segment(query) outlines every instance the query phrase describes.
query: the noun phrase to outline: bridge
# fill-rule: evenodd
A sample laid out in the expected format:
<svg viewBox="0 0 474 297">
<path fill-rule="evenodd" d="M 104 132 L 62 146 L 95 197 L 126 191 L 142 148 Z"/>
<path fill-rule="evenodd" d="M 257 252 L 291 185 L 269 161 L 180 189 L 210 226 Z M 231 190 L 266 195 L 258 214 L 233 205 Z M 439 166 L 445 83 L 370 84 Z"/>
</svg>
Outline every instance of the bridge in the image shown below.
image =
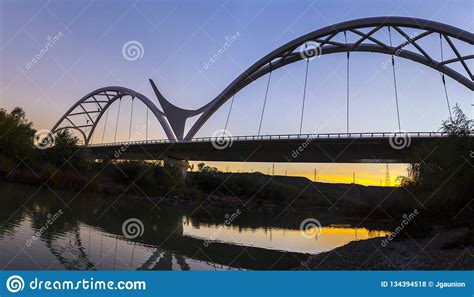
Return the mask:
<svg viewBox="0 0 474 297">
<path fill-rule="evenodd" d="M 104 87 L 91 92 L 76 102 L 58 121 L 51 129 L 52 133 L 66 129 L 76 131 L 87 151 L 95 158 L 118 159 L 167 159 L 185 162 L 192 160 L 217 161 L 290 162 L 408 162 L 414 159 L 413 152 L 417 145 L 447 136 L 443 133 L 425 132 L 402 132 L 400 120 L 399 101 L 397 88 L 396 63 L 397 59 L 408 59 L 439 72 L 445 94 L 439 94 L 446 99 L 447 114 L 451 117 L 451 103 L 446 85 L 449 78 L 472 91 L 474 90 L 474 77 L 467 61 L 474 58 L 472 52 L 461 54 L 460 44 L 472 49 L 474 34 L 449 25 L 428 20 L 404 17 L 374 17 L 343 22 L 319 29 L 297 38 L 277 48 L 253 64 L 233 81 L 219 94 L 202 107 L 192 110 L 176 106 L 163 96 L 153 80 L 149 80 L 161 108 L 144 95 L 131 89 L 117 86 Z M 386 132 L 350 133 L 350 71 L 351 53 L 364 52 L 388 55 L 390 59 L 388 65 L 392 69 L 394 108 L 397 116 L 398 132 Z M 346 131 L 342 133 L 316 134 L 302 134 L 309 66 L 314 57 L 346 52 Z M 272 74 L 275 70 L 300 61 L 306 62 L 303 96 L 301 100 L 301 113 L 298 133 L 289 135 L 261 135 L 261 129 L 264 118 Z M 257 135 L 250 136 L 231 136 L 227 128 L 236 94 L 250 84 L 263 77 L 267 78 Z M 138 141 L 117 142 L 116 137 L 122 99 L 132 99 L 130 119 L 129 141 L 132 133 L 133 105 L 136 99 L 146 106 L 146 125 L 145 139 Z M 230 106 L 223 130 L 210 137 L 197 138 L 196 134 L 211 117 L 229 100 Z M 115 103 L 119 104 L 116 118 L 114 142 L 104 143 L 105 128 L 109 121 L 109 107 Z M 149 112 L 159 121 L 167 138 L 159 140 L 148 139 Z M 439 48 L 434 51 L 433 46 L 424 47 L 422 41 L 429 36 L 439 38 Z M 101 133 L 96 128 L 105 117 L 105 124 L 100 143 L 92 143 L 91 139 Z M 198 118 L 186 132 L 185 122 L 193 117 Z M 377 32 L 388 34 L 388 43 L 378 38 Z M 454 58 L 444 59 L 447 50 L 454 52 Z M 403 37 L 402 41 L 394 42 L 393 34 Z M 407 34 L 412 29 L 421 30 L 415 34 Z"/>
<path fill-rule="evenodd" d="M 375 163 L 379 162 L 404 163 L 421 159 L 413 149 L 418 145 L 440 138 L 447 137 L 445 133 L 427 132 L 405 132 L 401 133 L 353 133 L 319 134 L 272 135 L 258 136 L 241 136 L 233 137 L 223 136 L 195 138 L 181 141 L 167 140 L 133 141 L 98 144 L 90 144 L 87 150 L 92 157 L 99 159 L 161 160 L 166 157 L 176 160 L 198 161 L 202 160 L 211 161 L 262 162 L 288 162 L 331 163 L 335 162 L 344 163 Z"/>
</svg>

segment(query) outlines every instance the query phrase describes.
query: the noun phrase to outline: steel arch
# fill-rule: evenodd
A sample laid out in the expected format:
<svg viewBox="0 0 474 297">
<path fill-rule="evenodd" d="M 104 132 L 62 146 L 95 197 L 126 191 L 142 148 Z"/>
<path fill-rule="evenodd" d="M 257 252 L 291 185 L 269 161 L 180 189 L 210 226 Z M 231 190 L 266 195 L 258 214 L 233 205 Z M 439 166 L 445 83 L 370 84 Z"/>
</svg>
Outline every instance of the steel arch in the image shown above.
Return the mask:
<svg viewBox="0 0 474 297">
<path fill-rule="evenodd" d="M 65 113 L 53 127 L 51 130 L 53 133 L 65 129 L 74 129 L 79 131 L 84 137 L 84 143 L 87 147 L 89 143 L 96 127 L 102 116 L 112 103 L 124 97 L 129 96 L 134 99 L 137 99 L 144 103 L 148 109 L 152 111 L 153 115 L 157 118 L 169 139 L 173 139 L 175 138 L 163 112 L 149 99 L 144 95 L 127 88 L 116 86 L 111 86 L 109 87 L 104 87 L 91 92 L 78 101 Z M 86 125 L 76 125 L 73 116 L 86 116 Z M 93 104 L 94 108 L 93 111 L 83 106 L 86 104 Z M 61 126 L 64 122 L 68 122 L 68 126 Z M 94 118 L 90 115 L 95 113 L 98 113 Z M 91 130 L 87 131 L 88 127 Z M 80 110 L 77 112 L 73 111 Z"/>
<path fill-rule="evenodd" d="M 471 70 L 465 61 L 470 59 L 474 59 L 474 55 L 461 55 L 453 40 L 474 45 L 474 34 L 461 29 L 434 21 L 407 17 L 373 17 L 348 21 L 325 27 L 299 37 L 281 46 L 260 59 L 252 65 L 229 84 L 224 90 L 208 103 L 200 108 L 193 110 L 184 109 L 176 106 L 167 100 L 160 92 L 152 80 L 150 82 L 163 110 L 163 112 L 145 96 L 130 89 L 116 86 L 101 88 L 86 95 L 68 110 L 55 125 L 51 131 L 70 128 L 78 130 L 83 134 L 85 145 L 88 145 L 95 129 L 104 112 L 116 100 L 126 96 L 139 99 L 151 110 L 162 126 L 169 140 L 177 141 L 191 139 L 214 113 L 235 94 L 245 87 L 259 78 L 272 71 L 307 58 L 311 52 L 298 50 L 301 46 L 308 42 L 315 42 L 321 49 L 321 55 L 345 52 L 372 52 L 396 56 L 414 61 L 438 71 L 452 78 L 469 89 L 474 90 L 474 77 Z M 439 34 L 455 54 L 456 58 L 443 61 L 437 60 L 418 44 L 419 40 L 433 34 Z M 406 40 L 398 44 L 388 45 L 376 38 L 374 34 L 384 28 L 389 28 L 401 35 Z M 359 37 L 354 42 L 342 43 L 334 40 L 337 35 L 349 32 Z M 74 115 L 84 115 L 88 117 L 87 125 L 78 126 L 69 118 Z M 199 116 L 186 135 L 184 135 L 185 124 L 187 119 L 194 116 Z M 406 35 L 406 28 L 419 29 L 425 31 L 412 37 Z M 82 105 L 86 103 L 96 104 L 97 111 L 87 111 Z M 461 74 L 452 68 L 453 63 L 461 64 L 465 73 Z M 416 48 L 417 52 L 406 50 L 407 45 L 412 45 Z M 95 96 L 104 96 L 106 100 L 97 100 Z M 65 121 L 69 122 L 70 126 L 60 126 Z M 98 113 L 94 120 L 89 114 Z M 80 112 L 72 113 L 77 108 L 82 108 Z M 360 30 L 368 28 L 367 34 Z M 90 126 L 90 131 L 86 131 Z"/>
<path fill-rule="evenodd" d="M 211 116 L 228 100 L 240 90 L 260 77 L 276 69 L 303 59 L 309 55 L 297 49 L 309 41 L 317 42 L 321 48 L 321 55 L 342 52 L 375 52 L 385 54 L 394 55 L 411 60 L 432 68 L 452 78 L 468 88 L 474 91 L 474 76 L 464 60 L 473 59 L 474 55 L 461 55 L 452 40 L 452 38 L 471 45 L 474 44 L 474 35 L 467 31 L 445 24 L 428 20 L 406 17 L 374 17 L 348 21 L 325 27 L 297 38 L 281 46 L 265 56 L 252 65 L 227 86 L 221 93 L 206 105 L 196 110 L 188 110 L 177 107 L 168 101 L 154 88 L 162 106 L 166 106 L 165 112 L 172 127 L 184 127 L 183 123 L 190 117 L 199 114 L 201 114 L 183 139 L 191 139 Z M 428 54 L 416 41 L 435 33 L 443 37 L 455 54 L 456 58 L 444 61 L 438 61 Z M 372 35 L 383 28 L 390 28 L 404 37 L 407 40 L 400 44 L 389 46 Z M 345 44 L 332 40 L 338 33 L 351 32 L 361 37 L 353 43 Z M 421 29 L 425 31 L 411 38 L 402 30 L 406 28 Z M 462 65 L 466 73 L 465 75 L 459 73 L 448 65 L 457 62 Z M 419 53 L 404 49 L 409 44 L 415 46 Z M 183 130 L 174 132 L 178 136 L 183 135 Z M 359 29 L 371 29 L 367 34 Z"/>
</svg>

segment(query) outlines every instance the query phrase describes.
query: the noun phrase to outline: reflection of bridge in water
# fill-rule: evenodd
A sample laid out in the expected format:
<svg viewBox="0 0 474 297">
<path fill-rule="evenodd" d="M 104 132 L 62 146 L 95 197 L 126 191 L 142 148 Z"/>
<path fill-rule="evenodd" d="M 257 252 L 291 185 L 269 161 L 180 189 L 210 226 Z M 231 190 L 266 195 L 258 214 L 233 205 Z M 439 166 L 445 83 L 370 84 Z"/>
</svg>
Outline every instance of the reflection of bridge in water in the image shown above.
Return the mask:
<svg viewBox="0 0 474 297">
<path fill-rule="evenodd" d="M 77 132 L 94 157 L 115 158 L 114 153 L 123 144 L 116 141 L 122 98 L 132 99 L 130 124 L 133 120 L 133 104 L 136 99 L 146 106 L 146 131 L 144 141 L 130 143 L 126 154 L 120 154 L 121 158 L 188 160 L 296 162 L 406 162 L 411 160 L 411 148 L 441 135 L 424 133 L 402 134 L 402 138 L 411 136 L 412 146 L 405 146 L 401 149 L 389 145 L 390 133 L 350 133 L 350 54 L 357 52 L 385 54 L 391 56 L 391 63 L 386 63 L 393 69 L 394 105 L 399 132 L 401 131 L 400 114 L 395 66 L 398 59 L 407 59 L 433 69 L 441 74 L 440 82 L 446 91 L 439 96 L 446 99 L 447 115 L 451 116 L 451 105 L 446 85 L 446 76 L 470 90 L 474 90 L 473 74 L 467 61 L 474 58 L 471 50 L 474 43 L 474 34 L 461 29 L 433 21 L 404 17 L 375 17 L 345 22 L 322 28 L 297 38 L 279 47 L 256 62 L 229 84 L 223 91 L 207 104 L 195 110 L 184 109 L 174 105 L 163 96 L 151 79 L 150 82 L 162 109 L 158 108 L 152 101 L 142 94 L 123 87 L 104 87 L 87 94 L 69 109 L 53 127 L 54 132 L 65 129 Z M 346 106 L 346 133 L 323 135 L 302 135 L 309 65 L 314 55 L 342 53 L 347 53 Z M 303 98 L 296 104 L 302 104 L 298 135 L 262 136 L 261 131 L 273 71 L 300 61 L 306 61 L 306 74 L 304 78 Z M 234 101 L 234 95 L 263 76 L 268 76 L 260 118 L 257 136 L 244 136 L 230 139 L 227 133 L 227 126 Z M 225 123 L 221 142 L 233 140 L 233 145 L 219 151 L 214 144 L 219 138 L 195 138 L 196 134 L 216 111 L 229 101 L 230 106 Z M 148 136 L 148 116 L 149 110 L 159 122 L 167 137 L 165 141 L 149 141 Z M 104 136 L 109 118 L 109 107 L 117 101 L 119 105 L 116 120 L 113 144 L 104 144 Z M 307 139 L 311 140 L 310 148 L 297 158 L 291 158 L 292 152 L 303 144 Z M 104 131 L 96 130 L 99 121 L 105 117 Z M 186 121 L 192 118 L 198 119 L 185 132 Z M 431 38 L 440 46 L 426 46 L 426 40 Z M 132 132 L 130 126 L 128 135 L 130 141 Z M 446 58 L 449 52 L 454 58 Z M 92 141 L 98 138 L 103 141 Z"/>
<path fill-rule="evenodd" d="M 276 241 L 276 237 L 271 238 L 272 230 L 293 230 L 298 237 L 304 239 L 299 232 L 300 221 L 310 215 L 319 218 L 323 227 L 331 225 L 347 225 L 350 221 L 331 212 L 304 214 L 285 213 L 275 220 L 274 215 L 257 213 L 243 213 L 232 227 L 237 234 L 242 230 L 253 234 L 252 237 L 246 237 L 244 242 L 223 230 L 215 241 L 211 235 L 225 223 L 225 210 L 213 210 L 214 219 L 205 211 L 198 212 L 189 217 L 189 212 L 182 207 L 168 207 L 151 211 L 149 201 L 145 199 L 133 199 L 134 208 L 130 209 L 131 200 L 125 199 L 117 201 L 113 210 L 105 212 L 110 206 L 110 198 L 89 194 L 82 194 L 69 205 L 74 212 L 64 209 L 64 214 L 45 230 L 30 247 L 25 247 L 29 257 L 15 249 L 2 250 L 0 265 L 5 265 L 6 269 L 39 269 L 171 269 L 251 269 L 287 269 L 295 267 L 307 258 L 307 254 L 277 250 L 278 245 L 271 249 L 255 242 L 258 231 L 268 230 L 271 241 Z M 9 199 L 5 199 L 3 207 L 0 211 L 0 218 L 10 217 L 8 223 L 0 227 L 0 238 L 8 237 L 7 241 L 0 241 L 0 247 L 17 242 L 18 246 L 23 247 L 27 238 L 45 226 L 49 214 L 57 213 L 64 205 L 55 194 L 45 189 L 36 193 L 42 198 L 25 203 L 24 200 L 36 192 L 34 188 L 15 185 L 11 185 L 2 189 L 1 194 L 14 193 Z M 126 239 L 122 232 L 122 223 L 132 216 L 139 218 L 145 227 L 143 235 L 133 240 Z M 388 230 L 388 226 L 383 227 L 379 222 L 365 221 L 358 226 L 370 230 Z M 326 234 L 322 239 L 307 239 L 312 252 L 320 251 L 320 244 L 328 238 Z M 58 192 L 62 201 L 67 202 L 75 197 L 73 193 Z M 207 231 L 193 233 L 191 229 Z M 84 203 L 93 199 L 95 204 Z M 20 261 L 10 263 L 12 258 Z M 30 259 L 34 259 L 38 263 L 33 263 Z"/>
<path fill-rule="evenodd" d="M 121 252 L 120 256 L 128 266 L 129 260 L 134 258 L 133 253 L 136 246 L 140 246 L 151 252 L 147 258 L 139 265 L 125 267 L 125 269 L 137 269 L 170 270 L 178 268 L 182 270 L 190 269 L 191 262 L 202 266 L 206 269 L 232 269 L 236 268 L 256 270 L 279 269 L 285 269 L 296 267 L 307 258 L 306 254 L 273 250 L 248 246 L 244 247 L 236 244 L 221 242 L 215 242 L 205 245 L 206 240 L 182 235 L 182 217 L 177 221 L 170 222 L 169 217 L 153 222 L 144 220 L 143 224 L 147 227 L 143 235 L 134 242 L 127 240 L 120 229 L 122 223 L 119 219 L 113 225 L 111 220 L 104 226 L 103 222 L 98 225 L 89 225 L 95 229 L 104 232 L 116 239 L 116 245 L 128 245 L 133 244 L 133 248 L 129 254 Z M 86 220 L 84 224 L 95 224 L 99 222 Z M 150 227 L 155 225 L 159 228 L 155 231 Z"/>
<path fill-rule="evenodd" d="M 96 206 L 92 210 L 78 201 L 71 206 L 74 210 L 74 216 L 66 214 L 56 221 L 41 237 L 47 248 L 64 269 L 143 269 L 164 270 L 179 269 L 183 270 L 192 269 L 232 269 L 236 268 L 247 269 L 286 269 L 298 266 L 307 256 L 306 254 L 278 251 L 248 246 L 244 247 L 232 243 L 214 242 L 205 246 L 205 240 L 183 235 L 183 215 L 179 213 L 177 209 L 169 208 L 165 211 L 155 212 L 151 216 L 145 215 L 141 219 L 145 228 L 143 235 L 133 240 L 127 239 L 123 234 L 122 225 L 125 217 L 129 216 L 129 207 L 117 206 L 118 214 L 114 212 L 107 212 L 99 220 L 96 213 L 101 213 L 109 205 Z M 34 227 L 38 230 L 45 225 L 48 212 L 61 206 L 59 201 L 51 200 L 45 204 L 42 200 L 37 200 L 31 207 L 27 206 L 30 210 L 27 214 L 30 218 Z M 136 202 L 134 212 L 144 214 L 148 208 L 140 202 Z M 44 196 L 54 199 L 51 193 Z M 92 199 L 87 195 L 82 199 Z M 66 201 L 68 197 L 60 197 Z"/>
<path fill-rule="evenodd" d="M 183 233 L 183 224 L 196 224 L 197 229 L 210 224 L 198 223 L 201 219 L 191 220 L 180 215 L 175 216 L 176 209 L 166 208 L 166 211 L 158 212 L 152 217 L 141 217 L 145 230 L 142 236 L 132 241 L 124 237 L 121 230 L 122 216 L 107 214 L 99 221 L 93 216 L 80 217 L 82 224 L 86 224 L 88 230 L 82 235 L 86 240 L 88 236 L 87 232 L 95 232 L 101 235 L 91 239 L 97 243 L 92 243 L 93 249 L 102 251 L 100 256 L 96 255 L 97 259 L 103 259 L 106 253 L 102 246 L 103 238 L 108 238 L 108 244 L 111 248 L 110 252 L 113 256 L 114 269 L 146 269 L 161 270 L 182 269 L 227 269 L 274 270 L 294 268 L 307 259 L 308 254 L 271 249 L 249 245 L 244 245 L 234 242 L 219 240 L 210 242 L 210 236 L 201 237 Z M 271 222 L 269 229 L 276 228 L 294 229 L 301 236 L 299 229 L 300 218 L 294 219 L 294 214 L 288 214 L 278 222 Z M 256 214 L 248 214 L 248 216 L 239 217 L 239 224 L 233 227 L 254 230 L 262 227 L 260 220 L 251 219 Z M 335 224 L 343 225 L 350 222 L 344 218 L 325 212 L 325 216 L 320 215 L 323 227 Z M 360 226 L 374 230 L 379 230 L 381 224 L 368 221 Z M 137 250 L 140 246 L 143 255 L 147 255 L 137 263 Z M 319 240 L 315 238 L 307 240 L 316 244 Z M 120 256 L 122 265 L 117 261 Z M 213 222 L 219 226 L 222 222 Z M 224 239 L 220 234 L 217 239 Z M 89 249 L 90 253 L 95 252 Z M 219 230 L 217 226 L 215 230 Z"/>
</svg>

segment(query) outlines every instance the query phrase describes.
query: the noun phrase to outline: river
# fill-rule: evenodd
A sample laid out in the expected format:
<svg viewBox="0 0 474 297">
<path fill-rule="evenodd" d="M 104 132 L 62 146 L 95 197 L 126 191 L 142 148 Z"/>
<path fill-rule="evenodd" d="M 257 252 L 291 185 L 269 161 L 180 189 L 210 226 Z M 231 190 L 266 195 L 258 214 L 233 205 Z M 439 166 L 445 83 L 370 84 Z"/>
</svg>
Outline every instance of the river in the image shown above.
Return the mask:
<svg viewBox="0 0 474 297">
<path fill-rule="evenodd" d="M 286 270 L 297 266 L 311 254 L 316 254 L 336 248 L 352 241 L 384 236 L 389 228 L 385 222 L 353 220 L 341 217 L 327 210 L 296 212 L 292 208 L 276 212 L 261 212 L 241 210 L 208 209 L 169 204 L 147 198 L 136 199 L 121 197 L 113 197 L 95 194 L 78 194 L 71 192 L 13 184 L 0 183 L 0 267 L 4 270 L 55 270 L 59 269 L 76 270 L 88 269 L 105 270 L 231 270 L 235 269 L 268 270 Z M 304 220 L 314 221 L 316 218 L 321 225 L 303 232 L 299 228 Z"/>
</svg>

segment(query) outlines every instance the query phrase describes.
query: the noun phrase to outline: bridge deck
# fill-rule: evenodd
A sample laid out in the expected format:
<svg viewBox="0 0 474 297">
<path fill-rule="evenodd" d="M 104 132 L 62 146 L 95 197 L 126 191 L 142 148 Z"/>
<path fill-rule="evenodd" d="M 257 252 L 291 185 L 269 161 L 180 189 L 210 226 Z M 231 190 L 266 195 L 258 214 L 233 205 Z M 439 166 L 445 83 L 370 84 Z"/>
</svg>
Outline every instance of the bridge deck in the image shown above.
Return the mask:
<svg viewBox="0 0 474 297">
<path fill-rule="evenodd" d="M 430 132 L 415 132 L 410 133 L 354 133 L 291 135 L 240 136 L 236 137 L 214 137 L 196 138 L 178 142 L 167 140 L 136 141 L 96 145 L 89 145 L 86 149 L 91 156 L 100 159 L 127 159 L 160 160 L 166 157 L 182 160 L 197 161 L 282 162 L 328 163 L 332 162 L 343 163 L 377 162 L 404 163 L 418 159 L 414 154 L 414 148 L 420 144 L 429 142 L 446 136 L 446 134 Z"/>
</svg>

